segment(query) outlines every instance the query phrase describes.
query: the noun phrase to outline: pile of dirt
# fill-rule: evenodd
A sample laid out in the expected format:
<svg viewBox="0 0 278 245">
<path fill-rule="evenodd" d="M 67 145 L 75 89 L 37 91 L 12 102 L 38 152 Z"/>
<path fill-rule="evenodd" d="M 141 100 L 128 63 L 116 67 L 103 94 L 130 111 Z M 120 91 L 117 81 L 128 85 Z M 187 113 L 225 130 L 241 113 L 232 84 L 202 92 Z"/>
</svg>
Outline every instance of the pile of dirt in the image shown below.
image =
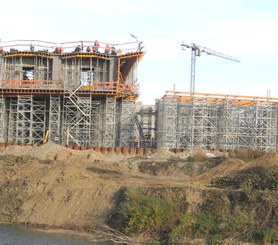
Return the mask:
<svg viewBox="0 0 278 245">
<path fill-rule="evenodd" d="M 189 155 L 192 157 L 194 157 L 195 161 L 199 162 L 204 161 L 205 161 L 206 157 L 206 153 L 210 152 L 207 150 L 203 150 L 205 149 L 195 147 L 195 148 L 190 149 L 189 151 Z"/>
<path fill-rule="evenodd" d="M 183 180 L 189 181 L 191 179 L 189 175 L 191 171 L 191 166 L 185 164 L 181 164 L 176 162 L 170 161 L 143 161 L 139 163 L 138 164 L 138 168 L 140 172 L 156 176 L 169 176 L 183 178 Z"/>
<path fill-rule="evenodd" d="M 233 172 L 220 177 L 215 178 L 211 182 L 214 186 L 224 188 L 236 188 L 238 189 L 244 187 L 242 186 L 247 186 L 252 189 L 267 190 L 265 189 L 272 190 L 277 190 L 278 184 L 278 154 L 272 153 L 263 156 L 259 158 L 246 163 L 244 167 L 240 168 Z"/>
<path fill-rule="evenodd" d="M 193 210 L 203 202 L 203 193 L 207 191 L 218 192 L 224 191 L 222 189 L 212 188 L 209 184 L 214 183 L 214 186 L 224 188 L 225 193 L 241 186 L 243 180 L 247 180 L 256 188 L 255 184 L 261 182 L 260 189 L 276 190 L 278 178 L 277 172 L 278 154 L 269 154 L 248 163 L 236 158 L 227 158 L 223 155 L 196 148 L 184 153 L 175 154 L 166 149 L 158 149 L 156 153 L 145 156 L 118 155 L 114 153 L 103 155 L 91 149 L 82 151 L 71 149 L 49 142 L 47 144 L 37 147 L 13 145 L 1 150 L 0 155 L 0 222 L 12 222 L 36 225 L 48 227 L 58 227 L 76 230 L 89 229 L 94 229 L 97 225 L 105 223 L 119 196 L 122 189 L 137 188 L 156 189 L 163 192 L 181 190 L 189 205 L 188 210 Z M 207 153 L 211 153 L 215 157 L 209 158 Z"/>
<path fill-rule="evenodd" d="M 278 164 L 278 154 L 276 153 L 269 153 L 260 157 L 249 162 L 247 166 L 245 167 L 249 167 L 264 166 L 277 166 Z"/>
<path fill-rule="evenodd" d="M 241 170 L 223 177 L 216 178 L 212 180 L 212 184 L 217 187 L 224 188 L 234 188 L 238 189 L 243 187 L 245 186 L 252 189 L 277 191 L 278 181 L 278 168 L 274 169 L 268 169 L 261 166 L 257 167 L 254 167 Z"/>
<path fill-rule="evenodd" d="M 159 149 L 152 155 L 154 160 L 167 159 L 171 158 L 171 157 L 175 156 L 175 154 L 171 152 L 167 149 L 161 149 L 163 148 Z"/>
<path fill-rule="evenodd" d="M 3 149 L 0 155 L 0 170 L 1 196 L 0 209 L 4 211 L 0 215 L 0 221 L 10 221 L 28 224 L 45 225 L 49 226 L 69 228 L 76 227 L 83 227 L 98 223 L 98 219 L 103 219 L 109 212 L 108 210 L 112 207 L 114 196 L 122 186 L 152 186 L 164 184 L 166 180 L 161 178 L 155 179 L 148 174 L 144 174 L 129 166 L 129 157 L 124 161 L 118 161 L 118 155 L 106 157 L 92 150 L 86 150 L 82 151 L 70 149 L 53 143 L 49 141 L 47 144 L 37 147 L 13 145 Z M 173 156 L 173 153 L 166 151 L 160 151 L 159 157 Z M 132 157 L 138 161 L 146 158 L 142 156 Z M 173 181 L 172 185 L 176 185 Z"/>
<path fill-rule="evenodd" d="M 246 167 L 246 163 L 239 159 L 231 158 L 226 160 L 220 164 L 212 168 L 206 172 L 198 176 L 196 176 L 195 181 L 202 182 L 200 183 L 206 184 L 210 183 L 210 181 L 214 178 L 218 177 L 222 177 L 230 173 Z"/>
<path fill-rule="evenodd" d="M 81 151 L 71 149 L 54 143 L 50 141 L 45 144 L 40 146 L 31 147 L 33 146 L 27 146 L 13 145 L 6 148 L 0 153 L 0 155 L 5 155 L 24 156 L 28 155 L 35 158 L 42 160 L 59 160 L 78 161 L 87 159 L 88 160 L 103 159 L 103 155 L 102 154 L 97 152 L 92 149 Z"/>
</svg>

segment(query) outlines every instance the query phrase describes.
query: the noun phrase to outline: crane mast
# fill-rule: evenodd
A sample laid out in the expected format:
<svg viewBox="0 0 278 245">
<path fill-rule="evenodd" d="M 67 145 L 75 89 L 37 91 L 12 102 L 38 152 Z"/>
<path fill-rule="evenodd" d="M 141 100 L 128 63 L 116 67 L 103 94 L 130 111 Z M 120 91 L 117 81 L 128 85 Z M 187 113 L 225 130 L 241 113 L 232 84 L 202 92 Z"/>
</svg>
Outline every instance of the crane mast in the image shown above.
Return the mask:
<svg viewBox="0 0 278 245">
<path fill-rule="evenodd" d="M 182 42 L 181 45 L 182 50 L 184 50 L 187 48 L 191 49 L 191 69 L 190 88 L 190 93 L 193 94 L 195 93 L 195 72 L 196 60 L 196 56 L 201 56 L 201 53 L 205 53 L 208 55 L 212 55 L 221 58 L 237 62 L 241 62 L 238 59 L 232 56 L 231 56 L 217 52 L 209 48 L 192 43 L 188 44 L 184 42 Z"/>
</svg>

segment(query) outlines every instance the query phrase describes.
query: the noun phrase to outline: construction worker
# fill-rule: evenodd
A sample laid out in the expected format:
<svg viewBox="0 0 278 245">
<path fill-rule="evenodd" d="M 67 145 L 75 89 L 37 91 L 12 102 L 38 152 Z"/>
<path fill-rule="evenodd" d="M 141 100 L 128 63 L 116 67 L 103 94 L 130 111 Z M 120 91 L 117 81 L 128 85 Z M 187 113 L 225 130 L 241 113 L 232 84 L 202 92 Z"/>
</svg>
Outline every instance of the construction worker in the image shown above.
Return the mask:
<svg viewBox="0 0 278 245">
<path fill-rule="evenodd" d="M 81 46 L 79 45 L 77 45 L 75 49 L 76 54 L 77 53 L 81 52 Z"/>
<path fill-rule="evenodd" d="M 98 40 L 95 40 L 93 48 L 93 52 L 96 53 L 98 52 L 99 44 Z"/>
<path fill-rule="evenodd" d="M 61 54 L 63 50 L 62 49 L 61 47 L 56 47 L 54 53 L 59 54 Z"/>
<path fill-rule="evenodd" d="M 30 47 L 30 51 L 33 52 L 35 48 L 33 44 L 31 42 Z"/>
<path fill-rule="evenodd" d="M 105 48 L 105 52 L 103 52 L 107 55 L 109 55 L 110 51 L 110 48 L 108 44 L 107 44 Z"/>
<path fill-rule="evenodd" d="M 111 50 L 111 55 L 116 55 L 116 52 L 115 47 L 112 47 Z"/>
<path fill-rule="evenodd" d="M 122 50 L 120 48 L 117 53 L 119 57 L 120 56 L 122 55 Z"/>
</svg>

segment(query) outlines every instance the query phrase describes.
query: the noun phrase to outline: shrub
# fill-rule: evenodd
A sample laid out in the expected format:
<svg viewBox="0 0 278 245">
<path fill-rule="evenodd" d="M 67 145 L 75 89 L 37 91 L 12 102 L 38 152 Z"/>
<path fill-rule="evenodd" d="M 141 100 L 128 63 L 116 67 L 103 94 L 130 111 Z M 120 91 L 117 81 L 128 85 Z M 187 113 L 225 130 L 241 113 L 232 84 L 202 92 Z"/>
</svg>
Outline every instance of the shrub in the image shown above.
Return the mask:
<svg viewBox="0 0 278 245">
<path fill-rule="evenodd" d="M 116 209 L 112 214 L 109 220 L 109 224 L 114 228 L 121 231 L 126 235 L 137 234 L 144 232 L 148 232 L 153 235 L 157 235 L 160 240 L 168 240 L 169 231 L 183 211 L 186 205 L 184 203 L 180 204 L 176 202 L 169 198 L 164 198 L 158 195 L 147 190 L 141 189 L 127 189 L 124 193 L 121 201 Z"/>
<path fill-rule="evenodd" d="M 278 232 L 268 229 L 263 229 L 259 231 L 257 231 L 254 233 L 252 238 L 253 242 L 264 242 L 262 243 L 269 242 L 274 243 L 278 242 Z"/>
<path fill-rule="evenodd" d="M 255 200 L 256 196 L 256 194 L 251 185 L 247 182 L 243 182 L 240 186 L 241 187 L 246 198 L 251 201 Z"/>
<path fill-rule="evenodd" d="M 191 162 L 191 163 L 196 161 L 195 156 L 189 156 L 186 158 L 186 162 Z"/>
</svg>

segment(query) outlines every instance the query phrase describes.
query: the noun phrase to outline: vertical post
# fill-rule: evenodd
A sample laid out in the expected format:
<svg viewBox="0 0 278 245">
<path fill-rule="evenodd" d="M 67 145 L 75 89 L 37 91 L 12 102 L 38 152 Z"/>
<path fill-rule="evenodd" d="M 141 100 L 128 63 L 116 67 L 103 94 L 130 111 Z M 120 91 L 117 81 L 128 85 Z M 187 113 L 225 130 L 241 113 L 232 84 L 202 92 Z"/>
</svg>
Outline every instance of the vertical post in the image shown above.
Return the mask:
<svg viewBox="0 0 278 245">
<path fill-rule="evenodd" d="M 191 97 L 195 92 L 195 71 L 196 55 L 196 48 L 195 44 L 194 44 L 191 49 L 191 76 L 190 85 L 190 89 Z"/>
</svg>

